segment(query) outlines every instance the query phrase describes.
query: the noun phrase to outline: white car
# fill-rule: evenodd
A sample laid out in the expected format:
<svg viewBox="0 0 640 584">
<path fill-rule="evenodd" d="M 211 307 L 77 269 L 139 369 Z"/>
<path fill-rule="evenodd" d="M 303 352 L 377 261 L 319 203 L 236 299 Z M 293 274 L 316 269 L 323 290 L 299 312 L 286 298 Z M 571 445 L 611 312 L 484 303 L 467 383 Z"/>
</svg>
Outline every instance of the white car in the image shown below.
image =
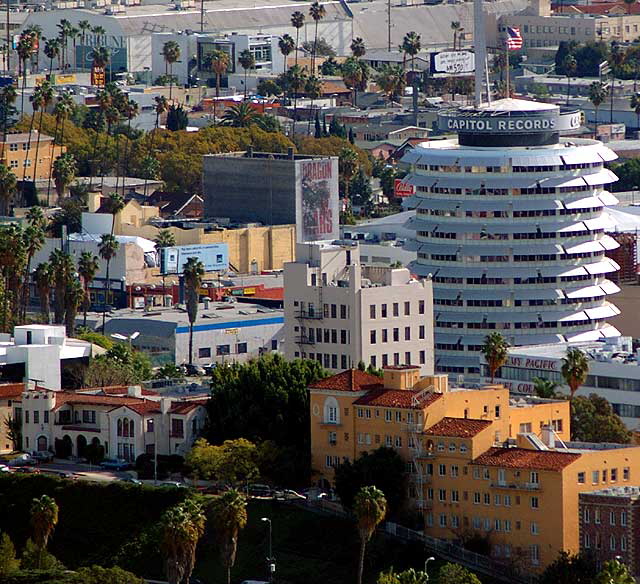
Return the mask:
<svg viewBox="0 0 640 584">
<path fill-rule="evenodd" d="M 7 466 L 3 464 L 0 464 L 0 473 L 7 473 L 11 472 L 11 469 Z"/>
</svg>

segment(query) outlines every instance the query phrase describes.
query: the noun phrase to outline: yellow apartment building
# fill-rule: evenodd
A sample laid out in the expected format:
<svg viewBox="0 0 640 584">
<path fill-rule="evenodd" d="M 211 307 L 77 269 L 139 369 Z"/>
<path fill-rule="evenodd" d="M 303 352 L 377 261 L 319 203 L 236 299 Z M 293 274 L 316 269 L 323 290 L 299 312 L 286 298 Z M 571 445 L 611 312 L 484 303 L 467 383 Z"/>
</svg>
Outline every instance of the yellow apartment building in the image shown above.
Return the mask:
<svg viewBox="0 0 640 584">
<path fill-rule="evenodd" d="M 569 401 L 534 398 L 511 398 L 503 386 L 487 386 L 477 389 L 449 387 L 446 376 L 428 376 L 421 379 L 416 367 L 384 368 L 384 379 L 359 371 L 350 370 L 313 383 L 310 388 L 312 467 L 319 474 L 321 486 L 332 482 L 336 466 L 381 446 L 394 447 L 406 461 L 409 474 L 409 498 L 424 513 L 425 533 L 434 537 L 461 541 L 472 535 L 486 537 L 490 543 L 493 556 L 535 572 L 552 562 L 563 549 L 574 553 L 580 550 L 578 494 L 606 486 L 633 484 L 640 459 L 640 448 L 635 446 L 575 443 L 570 442 Z"/>
<path fill-rule="evenodd" d="M 13 171 L 17 179 L 21 180 L 26 167 L 25 178 L 30 181 L 37 179 L 48 179 L 52 161 L 66 151 L 66 147 L 55 145 L 52 137 L 41 133 L 38 146 L 38 132 L 33 130 L 29 141 L 29 132 L 11 134 L 7 134 L 6 141 L 0 140 L 0 162 Z M 35 158 L 37 148 L 37 161 Z"/>
</svg>

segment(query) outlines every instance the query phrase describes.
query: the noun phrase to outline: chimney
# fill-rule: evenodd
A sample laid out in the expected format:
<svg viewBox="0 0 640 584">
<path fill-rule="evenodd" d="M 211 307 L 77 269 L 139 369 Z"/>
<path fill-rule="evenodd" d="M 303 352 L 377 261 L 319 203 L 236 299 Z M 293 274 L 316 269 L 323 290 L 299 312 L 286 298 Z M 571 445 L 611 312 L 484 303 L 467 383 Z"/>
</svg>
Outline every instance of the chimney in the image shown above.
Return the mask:
<svg viewBox="0 0 640 584">
<path fill-rule="evenodd" d="M 161 413 L 162 415 L 166 415 L 169 411 L 171 407 L 172 401 L 170 398 L 161 398 L 160 403 L 160 407 Z"/>
<path fill-rule="evenodd" d="M 391 367 L 383 367 L 383 377 L 384 387 L 388 389 L 409 390 L 413 388 L 420 378 L 420 369 L 415 366 L 395 366 Z"/>
<path fill-rule="evenodd" d="M 555 448 L 555 436 L 553 428 L 551 425 L 547 424 L 542 427 L 541 432 L 541 440 L 547 447 L 551 448 Z"/>
<path fill-rule="evenodd" d="M 141 386 L 137 385 L 135 386 L 129 386 L 127 389 L 127 394 L 129 397 L 142 398 L 142 390 Z"/>
</svg>

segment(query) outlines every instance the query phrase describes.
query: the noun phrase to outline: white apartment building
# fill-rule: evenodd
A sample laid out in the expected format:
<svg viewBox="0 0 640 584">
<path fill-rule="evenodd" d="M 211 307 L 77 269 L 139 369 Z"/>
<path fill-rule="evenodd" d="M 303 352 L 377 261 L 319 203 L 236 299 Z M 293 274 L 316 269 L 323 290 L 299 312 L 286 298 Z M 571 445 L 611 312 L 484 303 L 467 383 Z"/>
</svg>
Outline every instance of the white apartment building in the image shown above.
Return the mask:
<svg viewBox="0 0 640 584">
<path fill-rule="evenodd" d="M 53 451 L 60 456 L 72 456 L 82 457 L 89 443 L 104 446 L 105 457 L 116 457 L 134 462 L 137 456 L 144 453 L 165 455 L 176 454 L 183 456 L 188 452 L 204 425 L 206 418 L 205 399 L 191 400 L 153 397 L 153 399 L 143 397 L 143 390 L 137 386 L 102 390 L 85 390 L 81 392 L 55 391 L 44 389 L 25 389 L 20 398 L 13 401 L 13 417 L 22 421 L 23 450 Z"/>
<path fill-rule="evenodd" d="M 285 264 L 284 273 L 285 299 L 285 355 L 287 359 L 302 358 L 315 359 L 330 371 L 340 371 L 357 366 L 360 361 L 377 367 L 405 365 L 419 365 L 422 376 L 433 373 L 433 306 L 431 280 L 415 280 L 406 268 L 397 269 L 361 265 L 358 244 L 343 244 L 317 243 L 296 245 L 296 261 Z"/>
</svg>

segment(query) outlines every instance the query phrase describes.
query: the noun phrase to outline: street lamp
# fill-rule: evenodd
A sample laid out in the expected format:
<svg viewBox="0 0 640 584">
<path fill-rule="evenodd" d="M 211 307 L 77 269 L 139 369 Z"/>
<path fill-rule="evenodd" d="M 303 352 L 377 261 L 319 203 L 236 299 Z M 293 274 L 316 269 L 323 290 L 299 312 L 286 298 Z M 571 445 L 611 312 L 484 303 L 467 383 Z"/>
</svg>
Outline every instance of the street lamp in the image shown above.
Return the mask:
<svg viewBox="0 0 640 584">
<path fill-rule="evenodd" d="M 435 559 L 434 557 L 430 557 L 426 559 L 424 566 L 425 579 L 427 583 L 429 580 L 429 578 L 427 570 L 428 564 L 431 561 L 435 561 Z"/>
<path fill-rule="evenodd" d="M 272 542 L 272 523 L 271 519 L 266 517 L 262 517 L 261 521 L 268 523 L 269 535 L 268 541 L 268 545 L 269 553 L 267 559 L 267 563 L 269 582 L 273 582 L 273 576 L 275 572 L 276 567 L 275 562 L 275 558 L 273 557 Z"/>
<path fill-rule="evenodd" d="M 140 332 L 136 331 L 131 334 L 132 335 L 126 336 L 118 333 L 114 333 L 110 334 L 111 337 L 115 339 L 123 342 L 127 342 L 127 340 L 131 349 L 132 341 L 135 340 L 140 334 Z"/>
</svg>

